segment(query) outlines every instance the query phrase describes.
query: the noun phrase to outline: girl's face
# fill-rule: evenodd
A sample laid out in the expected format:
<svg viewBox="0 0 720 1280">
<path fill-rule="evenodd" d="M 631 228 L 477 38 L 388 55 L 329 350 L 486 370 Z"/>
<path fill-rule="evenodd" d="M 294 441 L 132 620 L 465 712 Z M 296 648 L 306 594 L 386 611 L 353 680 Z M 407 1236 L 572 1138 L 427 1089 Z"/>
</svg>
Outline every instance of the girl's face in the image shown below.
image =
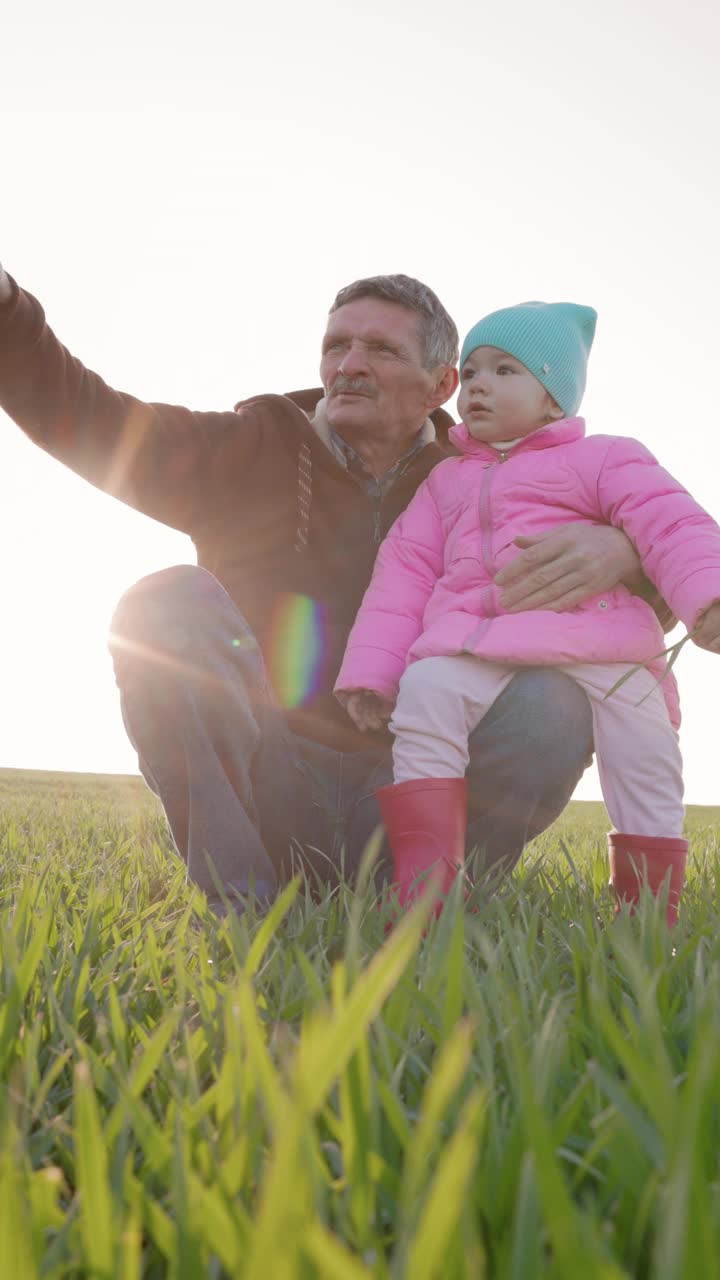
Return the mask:
<svg viewBox="0 0 720 1280">
<path fill-rule="evenodd" d="M 515 358 L 495 347 L 481 346 L 472 351 L 460 371 L 460 391 L 458 399 L 458 410 L 471 435 L 478 440 L 490 443 L 521 438 L 552 421 L 562 419 L 565 415 L 542 385 L 528 369 Z"/>
</svg>

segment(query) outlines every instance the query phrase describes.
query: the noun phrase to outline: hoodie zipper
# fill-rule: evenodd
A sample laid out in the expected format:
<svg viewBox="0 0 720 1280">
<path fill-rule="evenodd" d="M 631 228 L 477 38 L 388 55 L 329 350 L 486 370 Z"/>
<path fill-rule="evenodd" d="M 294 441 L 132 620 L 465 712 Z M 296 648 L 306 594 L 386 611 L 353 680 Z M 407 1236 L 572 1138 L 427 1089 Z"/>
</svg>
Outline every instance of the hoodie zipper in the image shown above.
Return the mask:
<svg viewBox="0 0 720 1280">
<path fill-rule="evenodd" d="M 383 504 L 386 494 L 376 496 L 372 499 L 373 505 L 373 541 L 376 546 L 383 541 L 382 526 L 381 528 Z M 410 457 L 402 468 L 395 477 L 388 492 L 401 482 L 413 465 L 422 450 L 419 450 Z"/>
<path fill-rule="evenodd" d="M 373 523 L 373 538 L 375 545 L 379 545 L 382 539 L 381 526 L 381 515 L 382 499 L 378 498 L 374 500 Z"/>
</svg>

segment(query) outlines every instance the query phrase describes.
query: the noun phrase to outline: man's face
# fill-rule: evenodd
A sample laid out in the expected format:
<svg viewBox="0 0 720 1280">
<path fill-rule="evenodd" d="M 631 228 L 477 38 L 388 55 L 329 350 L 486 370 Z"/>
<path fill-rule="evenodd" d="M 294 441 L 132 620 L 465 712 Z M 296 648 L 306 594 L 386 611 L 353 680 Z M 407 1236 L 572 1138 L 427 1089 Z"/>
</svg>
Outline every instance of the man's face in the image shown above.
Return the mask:
<svg viewBox="0 0 720 1280">
<path fill-rule="evenodd" d="M 458 412 L 473 438 L 487 442 L 496 442 L 521 438 L 551 421 L 562 418 L 563 414 L 544 387 L 520 361 L 495 347 L 481 346 L 471 352 L 460 370 L 460 391 L 458 399 Z"/>
<path fill-rule="evenodd" d="M 413 312 L 400 305 L 371 296 L 349 302 L 330 315 L 323 341 L 320 372 L 327 399 L 327 417 L 329 424 L 343 436 L 369 435 L 412 439 L 431 411 L 444 401 L 449 391 L 437 398 L 438 374 L 427 370 L 423 365 L 417 318 Z"/>
</svg>

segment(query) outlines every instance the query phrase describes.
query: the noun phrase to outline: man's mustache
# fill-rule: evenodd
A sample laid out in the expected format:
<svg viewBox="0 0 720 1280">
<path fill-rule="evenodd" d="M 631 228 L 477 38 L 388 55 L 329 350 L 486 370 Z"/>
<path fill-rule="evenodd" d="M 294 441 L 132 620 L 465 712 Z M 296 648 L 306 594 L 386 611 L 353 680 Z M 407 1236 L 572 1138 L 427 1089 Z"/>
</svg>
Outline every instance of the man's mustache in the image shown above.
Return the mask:
<svg viewBox="0 0 720 1280">
<path fill-rule="evenodd" d="M 359 378 L 347 378 L 339 375 L 334 382 L 330 393 L 330 397 L 344 393 L 363 395 L 371 398 L 374 397 L 374 389 L 371 383 Z"/>
</svg>

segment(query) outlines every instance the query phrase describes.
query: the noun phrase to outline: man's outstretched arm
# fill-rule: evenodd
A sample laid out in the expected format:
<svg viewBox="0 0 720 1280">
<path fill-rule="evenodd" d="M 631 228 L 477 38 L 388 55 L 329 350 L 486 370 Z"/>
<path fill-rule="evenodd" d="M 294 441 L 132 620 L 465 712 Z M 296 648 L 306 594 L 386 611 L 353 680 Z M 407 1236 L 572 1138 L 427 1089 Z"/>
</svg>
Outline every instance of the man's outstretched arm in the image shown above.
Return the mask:
<svg viewBox="0 0 720 1280">
<path fill-rule="evenodd" d="M 229 433 L 233 434 L 233 453 L 236 466 L 246 443 L 248 454 L 257 446 L 252 425 L 242 426 L 233 413 L 196 413 L 178 406 L 144 402 L 112 388 L 68 352 L 48 326 L 42 307 L 0 267 L 0 407 L 42 448 L 94 484 L 154 518 L 186 532 L 193 532 L 201 507 L 212 509 L 225 473 L 221 454 Z"/>
</svg>

